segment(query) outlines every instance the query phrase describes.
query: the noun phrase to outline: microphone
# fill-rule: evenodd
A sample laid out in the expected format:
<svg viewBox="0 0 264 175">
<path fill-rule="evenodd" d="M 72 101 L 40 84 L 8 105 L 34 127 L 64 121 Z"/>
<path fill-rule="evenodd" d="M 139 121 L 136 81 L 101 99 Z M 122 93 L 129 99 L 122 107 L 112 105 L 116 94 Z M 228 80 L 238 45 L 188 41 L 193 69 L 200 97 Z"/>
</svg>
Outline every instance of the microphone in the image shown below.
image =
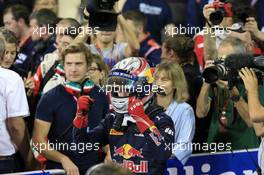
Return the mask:
<svg viewBox="0 0 264 175">
<path fill-rule="evenodd" d="M 264 56 L 262 56 L 254 57 L 253 55 L 249 54 L 230 54 L 225 60 L 225 66 L 231 69 L 239 70 L 240 69 L 245 67 L 252 68 L 256 68 L 264 71 Z"/>
<path fill-rule="evenodd" d="M 164 90 L 165 89 L 163 89 L 159 87 L 158 86 L 157 94 L 158 94 L 162 96 L 166 96 L 166 94 Z"/>
<path fill-rule="evenodd" d="M 232 54 L 228 56 L 225 60 L 225 66 L 232 69 L 236 69 L 236 70 L 240 69 L 244 67 L 252 67 L 254 66 L 253 61 L 254 58 L 253 55 L 249 54 Z"/>
</svg>

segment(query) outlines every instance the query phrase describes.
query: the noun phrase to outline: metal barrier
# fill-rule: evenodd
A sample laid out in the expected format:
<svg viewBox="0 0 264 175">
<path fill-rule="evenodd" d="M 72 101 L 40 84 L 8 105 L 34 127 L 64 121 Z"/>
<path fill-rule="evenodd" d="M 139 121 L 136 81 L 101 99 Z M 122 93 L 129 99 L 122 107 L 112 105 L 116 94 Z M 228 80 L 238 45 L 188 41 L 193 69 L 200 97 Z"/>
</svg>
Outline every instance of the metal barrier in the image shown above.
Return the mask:
<svg viewBox="0 0 264 175">
<path fill-rule="evenodd" d="M 61 169 L 53 169 L 51 170 L 45 170 L 41 171 L 43 170 L 33 171 L 24 172 L 12 173 L 7 174 L 9 175 L 64 175 L 66 174 L 65 170 Z"/>
</svg>

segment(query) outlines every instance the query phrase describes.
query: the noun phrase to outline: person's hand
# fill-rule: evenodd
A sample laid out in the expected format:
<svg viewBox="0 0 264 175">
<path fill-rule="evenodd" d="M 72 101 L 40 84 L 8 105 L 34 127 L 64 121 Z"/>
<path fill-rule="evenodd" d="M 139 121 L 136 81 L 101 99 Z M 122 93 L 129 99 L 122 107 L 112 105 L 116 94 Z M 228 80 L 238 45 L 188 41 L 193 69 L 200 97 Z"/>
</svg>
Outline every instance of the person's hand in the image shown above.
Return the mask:
<svg viewBox="0 0 264 175">
<path fill-rule="evenodd" d="M 228 89 L 228 81 L 221 80 L 217 80 L 216 83 L 218 86 L 219 87 L 222 89 Z"/>
<path fill-rule="evenodd" d="M 212 4 L 206 4 L 203 8 L 203 14 L 205 18 L 208 22 L 210 22 L 210 18 L 209 20 L 210 17 L 210 14 L 214 12 L 215 12 L 215 8 L 212 7 Z"/>
<path fill-rule="evenodd" d="M 108 145 L 104 147 L 106 154 L 104 161 L 104 163 L 111 163 L 112 161 L 110 149 L 109 145 Z"/>
<path fill-rule="evenodd" d="M 88 115 L 83 113 L 87 113 L 90 106 L 93 102 L 94 100 L 87 95 L 82 95 L 84 96 L 80 96 L 77 101 L 77 113 L 83 115 Z"/>
<path fill-rule="evenodd" d="M 134 98 L 136 97 L 131 97 L 130 99 L 129 97 L 128 112 L 133 118 L 135 120 L 139 130 L 140 130 L 141 133 L 144 133 L 146 130 L 151 128 L 154 124 L 145 113 L 144 108 L 143 102 L 139 99 Z"/>
<path fill-rule="evenodd" d="M 76 116 L 73 122 L 74 126 L 79 129 L 84 128 L 88 126 L 88 111 L 91 105 L 94 101 L 95 100 L 91 98 L 87 95 L 82 95 L 84 96 L 80 96 L 77 101 L 77 109 Z"/>
<path fill-rule="evenodd" d="M 248 21 L 245 23 L 244 30 L 250 32 L 250 34 L 260 39 L 261 32 L 258 28 L 258 26 L 257 22 L 254 17 L 250 17 L 246 19 Z"/>
<path fill-rule="evenodd" d="M 62 166 L 64 170 L 65 170 L 67 175 L 79 175 L 79 171 L 77 166 L 67 157 L 63 157 L 61 161 Z"/>
<path fill-rule="evenodd" d="M 209 67 L 215 66 L 214 61 L 215 60 L 206 60 L 204 67 L 204 69 L 208 68 Z"/>
<path fill-rule="evenodd" d="M 32 74 L 33 73 L 29 72 L 27 78 L 24 78 L 24 82 L 25 88 L 30 89 L 34 89 L 35 86 L 33 76 L 32 78 Z"/>
<path fill-rule="evenodd" d="M 230 92 L 230 93 L 232 97 L 236 96 L 240 96 L 239 89 L 238 91 L 237 87 L 233 87 L 231 91 Z"/>
<path fill-rule="evenodd" d="M 86 10 L 88 9 L 84 8 L 83 13 L 83 14 L 86 20 L 87 19 L 88 20 L 90 16 L 90 13 Z"/>
<path fill-rule="evenodd" d="M 35 83 L 31 72 L 29 72 L 27 78 L 24 78 L 24 85 L 27 90 L 27 96 L 31 96 L 35 87 Z"/>
<path fill-rule="evenodd" d="M 252 40 L 251 36 L 249 32 L 245 32 L 241 33 L 235 31 L 231 31 L 229 35 L 231 37 L 233 37 L 238 38 L 244 42 L 248 43 L 253 41 Z"/>
<path fill-rule="evenodd" d="M 258 81 L 255 73 L 253 69 L 249 69 L 246 67 L 247 68 L 242 68 L 240 72 L 239 71 L 239 75 L 243 81 L 246 89 L 249 92 L 253 92 L 258 90 Z"/>
<path fill-rule="evenodd" d="M 115 3 L 113 7 L 113 11 L 116 13 L 119 13 L 123 10 L 121 10 L 119 5 L 118 2 L 119 1 L 115 2 Z"/>
</svg>

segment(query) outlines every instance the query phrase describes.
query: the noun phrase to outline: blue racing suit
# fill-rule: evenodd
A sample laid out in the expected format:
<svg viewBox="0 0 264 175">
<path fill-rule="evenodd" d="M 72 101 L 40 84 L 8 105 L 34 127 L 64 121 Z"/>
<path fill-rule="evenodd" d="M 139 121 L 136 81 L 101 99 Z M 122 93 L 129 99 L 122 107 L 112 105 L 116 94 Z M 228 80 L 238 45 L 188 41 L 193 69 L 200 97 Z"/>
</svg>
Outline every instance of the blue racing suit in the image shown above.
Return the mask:
<svg viewBox="0 0 264 175">
<path fill-rule="evenodd" d="M 87 128 L 79 129 L 73 127 L 74 142 L 82 142 L 86 143 L 89 142 L 93 143 L 96 142 L 103 146 L 109 144 L 110 148 L 111 156 L 114 162 L 120 164 L 124 167 L 129 169 L 136 174 L 157 175 L 162 175 L 166 167 L 166 163 L 171 155 L 172 150 L 172 146 L 174 142 L 174 125 L 170 117 L 165 114 L 162 109 L 157 112 L 157 108 L 153 108 L 155 112 L 151 111 L 147 113 L 148 108 L 144 111 L 150 118 L 161 134 L 159 136 L 155 134 L 148 129 L 144 133 L 140 133 L 137 126 L 133 120 L 129 115 L 125 116 L 120 114 L 112 113 L 107 114 L 106 118 L 95 128 L 91 130 L 87 130 Z M 85 132 L 82 130 L 86 130 Z"/>
</svg>

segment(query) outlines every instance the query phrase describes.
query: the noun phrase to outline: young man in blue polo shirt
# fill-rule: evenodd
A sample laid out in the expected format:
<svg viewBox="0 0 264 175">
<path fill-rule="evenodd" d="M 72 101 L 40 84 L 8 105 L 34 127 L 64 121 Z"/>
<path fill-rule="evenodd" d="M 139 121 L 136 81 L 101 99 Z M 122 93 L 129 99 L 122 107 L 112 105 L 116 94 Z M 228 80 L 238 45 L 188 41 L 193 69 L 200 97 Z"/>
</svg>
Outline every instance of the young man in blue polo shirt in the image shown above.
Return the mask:
<svg viewBox="0 0 264 175">
<path fill-rule="evenodd" d="M 143 13 L 137 10 L 132 10 L 128 11 L 123 14 L 127 22 L 131 24 L 131 26 L 134 26 L 137 39 L 140 44 L 140 47 L 138 55 L 141 57 L 144 57 L 148 62 L 151 67 L 155 67 L 156 65 L 160 63 L 161 59 L 161 49 L 160 45 L 156 42 L 152 36 L 146 28 L 147 20 L 146 15 Z"/>
<path fill-rule="evenodd" d="M 85 80 L 85 78 L 88 68 L 92 61 L 92 56 L 89 50 L 88 51 L 84 44 L 74 44 L 67 47 L 62 54 L 62 58 L 66 77 L 66 83 L 63 85 L 59 85 L 43 95 L 38 105 L 37 110 L 33 135 L 34 147 L 38 148 L 39 152 L 45 156 L 48 160 L 46 169 L 62 168 L 65 169 L 66 173 L 71 175 L 84 174 L 92 166 L 98 163 L 102 160 L 100 156 L 100 149 L 97 143 L 74 144 L 72 136 L 72 123 L 75 116 L 79 113 L 83 112 L 80 108 L 76 108 L 78 103 L 83 102 L 83 95 L 88 95 L 92 102 L 86 105 L 90 106 L 88 111 L 89 121 L 88 129 L 91 129 L 98 125 L 102 117 L 108 112 L 108 101 L 106 96 L 98 87 L 93 85 L 93 82 Z"/>
<path fill-rule="evenodd" d="M 165 0 L 126 0 L 122 11 L 125 12 L 131 10 L 138 10 L 146 15 L 147 19 L 147 23 L 146 28 L 151 34 L 158 43 L 161 44 L 161 32 L 167 25 L 172 23 L 171 18 L 172 20 L 172 14 L 170 8 Z"/>
</svg>

